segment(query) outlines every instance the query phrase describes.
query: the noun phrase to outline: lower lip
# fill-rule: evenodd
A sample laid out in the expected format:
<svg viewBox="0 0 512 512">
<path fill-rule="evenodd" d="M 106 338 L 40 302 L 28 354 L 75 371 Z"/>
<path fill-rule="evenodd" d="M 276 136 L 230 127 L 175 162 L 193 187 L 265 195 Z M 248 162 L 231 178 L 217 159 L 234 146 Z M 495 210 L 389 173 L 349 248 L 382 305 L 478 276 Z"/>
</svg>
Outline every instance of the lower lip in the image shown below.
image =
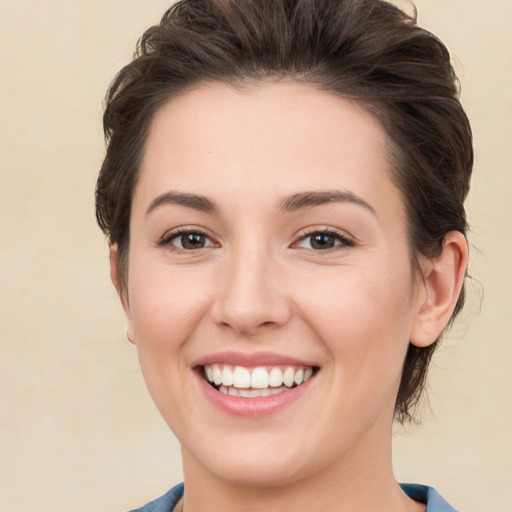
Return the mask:
<svg viewBox="0 0 512 512">
<path fill-rule="evenodd" d="M 199 381 L 199 385 L 202 391 L 206 396 L 216 407 L 229 414 L 237 416 L 253 418 L 271 415 L 279 411 L 297 400 L 309 389 L 314 376 L 304 383 L 294 388 L 274 395 L 254 397 L 238 397 L 225 394 L 217 390 L 203 379 L 200 373 L 196 371 L 196 376 Z"/>
</svg>

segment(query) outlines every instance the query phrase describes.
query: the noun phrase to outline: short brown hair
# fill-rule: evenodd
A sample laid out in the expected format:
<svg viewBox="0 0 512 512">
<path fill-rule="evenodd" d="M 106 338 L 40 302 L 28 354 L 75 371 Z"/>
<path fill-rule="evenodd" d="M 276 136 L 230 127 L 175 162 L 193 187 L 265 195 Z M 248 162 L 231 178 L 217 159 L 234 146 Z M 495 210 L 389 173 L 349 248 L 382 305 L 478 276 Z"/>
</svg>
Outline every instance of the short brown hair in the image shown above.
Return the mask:
<svg viewBox="0 0 512 512">
<path fill-rule="evenodd" d="M 472 139 L 470 125 L 458 98 L 457 80 L 450 62 L 449 52 L 440 40 L 416 24 L 416 19 L 384 0 L 182 0 L 171 7 L 164 15 L 159 25 L 149 28 L 139 41 L 134 59 L 114 79 L 107 94 L 104 121 L 107 150 L 98 180 L 96 192 L 96 216 L 101 229 L 118 248 L 122 276 L 126 275 L 131 201 L 150 123 L 156 111 L 170 99 L 202 83 L 219 82 L 236 86 L 271 79 L 290 79 L 355 100 L 380 121 L 390 140 L 389 154 L 392 159 L 392 179 L 401 192 L 406 206 L 412 263 L 417 263 L 417 254 L 435 257 L 441 249 L 445 235 L 452 230 L 466 234 L 466 217 L 463 204 L 468 191 L 473 161 Z M 400 421 L 409 420 L 423 390 L 428 366 L 439 339 L 433 345 L 423 348 L 409 345 L 395 408 L 395 416 Z M 462 307 L 465 295 L 461 292 L 452 320 Z"/>
</svg>

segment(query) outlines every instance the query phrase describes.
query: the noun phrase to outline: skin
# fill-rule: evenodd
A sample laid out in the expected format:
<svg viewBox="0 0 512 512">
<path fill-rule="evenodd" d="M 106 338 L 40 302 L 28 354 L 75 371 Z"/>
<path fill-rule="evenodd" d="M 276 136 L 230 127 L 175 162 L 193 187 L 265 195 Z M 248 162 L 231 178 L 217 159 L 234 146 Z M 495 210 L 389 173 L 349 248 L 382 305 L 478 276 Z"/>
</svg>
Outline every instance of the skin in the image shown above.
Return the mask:
<svg viewBox="0 0 512 512">
<path fill-rule="evenodd" d="M 391 180 L 384 131 L 373 117 L 351 102 L 307 86 L 291 83 L 266 83 L 240 90 L 217 84 L 203 85 L 167 103 L 154 117 L 132 205 L 127 288 L 122 289 L 115 246 L 111 252 L 112 277 L 122 299 L 128 322 L 128 337 L 136 345 L 144 377 L 154 401 L 182 445 L 186 489 L 185 511 L 234 510 L 410 511 L 425 510 L 425 506 L 408 499 L 397 485 L 391 465 L 391 426 L 403 361 L 410 341 L 422 347 L 434 341 L 450 317 L 462 283 L 468 252 L 463 235 L 449 233 L 442 254 L 434 262 L 420 258 L 422 276 L 411 269 L 403 199 Z M 216 408 L 201 391 L 193 365 L 198 359 L 224 350 L 247 354 L 268 352 L 296 357 L 320 368 L 303 396 L 276 413 L 258 418 L 235 417 Z M 283 210 L 283 199 L 310 192 L 349 193 L 341 200 Z M 206 234 L 203 248 L 182 249 L 178 228 Z M 331 250 L 313 248 L 310 235 L 326 229 L 335 232 Z M 161 197 L 168 192 L 205 196 L 214 210 L 197 201 Z"/>
</svg>

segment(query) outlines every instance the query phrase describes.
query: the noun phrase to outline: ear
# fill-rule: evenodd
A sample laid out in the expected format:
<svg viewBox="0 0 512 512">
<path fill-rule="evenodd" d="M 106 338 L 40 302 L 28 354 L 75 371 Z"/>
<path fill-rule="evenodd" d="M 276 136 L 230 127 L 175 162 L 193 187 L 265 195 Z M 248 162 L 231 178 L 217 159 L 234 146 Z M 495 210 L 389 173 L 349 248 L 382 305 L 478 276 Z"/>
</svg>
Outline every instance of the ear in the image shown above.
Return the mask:
<svg viewBox="0 0 512 512">
<path fill-rule="evenodd" d="M 426 260 L 423 270 L 423 280 L 420 284 L 421 288 L 418 298 L 418 309 L 411 333 L 411 344 L 420 347 L 425 347 L 434 343 L 448 323 L 452 315 L 462 288 L 466 272 L 468 257 L 468 246 L 465 236 L 459 232 L 450 232 L 445 237 L 442 250 L 439 256 L 431 260 Z"/>
<path fill-rule="evenodd" d="M 110 274 L 111 280 L 117 292 L 123 307 L 127 320 L 128 325 L 127 328 L 127 338 L 131 343 L 135 344 L 135 339 L 133 331 L 133 325 L 131 319 L 131 314 L 128 296 L 128 293 L 124 285 L 120 269 L 118 246 L 116 244 L 110 246 Z"/>
</svg>

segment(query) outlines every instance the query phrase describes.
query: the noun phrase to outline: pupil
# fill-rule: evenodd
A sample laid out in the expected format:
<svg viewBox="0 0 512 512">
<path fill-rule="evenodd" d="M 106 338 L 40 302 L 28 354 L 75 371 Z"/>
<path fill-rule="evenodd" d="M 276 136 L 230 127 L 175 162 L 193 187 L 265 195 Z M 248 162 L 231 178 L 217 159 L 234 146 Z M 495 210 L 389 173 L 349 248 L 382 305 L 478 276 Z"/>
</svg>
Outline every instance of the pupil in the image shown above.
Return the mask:
<svg viewBox="0 0 512 512">
<path fill-rule="evenodd" d="M 204 236 L 198 233 L 191 233 L 182 236 L 182 246 L 187 249 L 195 249 L 204 247 L 205 243 Z"/>
<path fill-rule="evenodd" d="M 332 236 L 324 234 L 318 234 L 313 236 L 311 242 L 311 246 L 315 249 L 328 249 L 334 247 L 334 239 Z"/>
</svg>

